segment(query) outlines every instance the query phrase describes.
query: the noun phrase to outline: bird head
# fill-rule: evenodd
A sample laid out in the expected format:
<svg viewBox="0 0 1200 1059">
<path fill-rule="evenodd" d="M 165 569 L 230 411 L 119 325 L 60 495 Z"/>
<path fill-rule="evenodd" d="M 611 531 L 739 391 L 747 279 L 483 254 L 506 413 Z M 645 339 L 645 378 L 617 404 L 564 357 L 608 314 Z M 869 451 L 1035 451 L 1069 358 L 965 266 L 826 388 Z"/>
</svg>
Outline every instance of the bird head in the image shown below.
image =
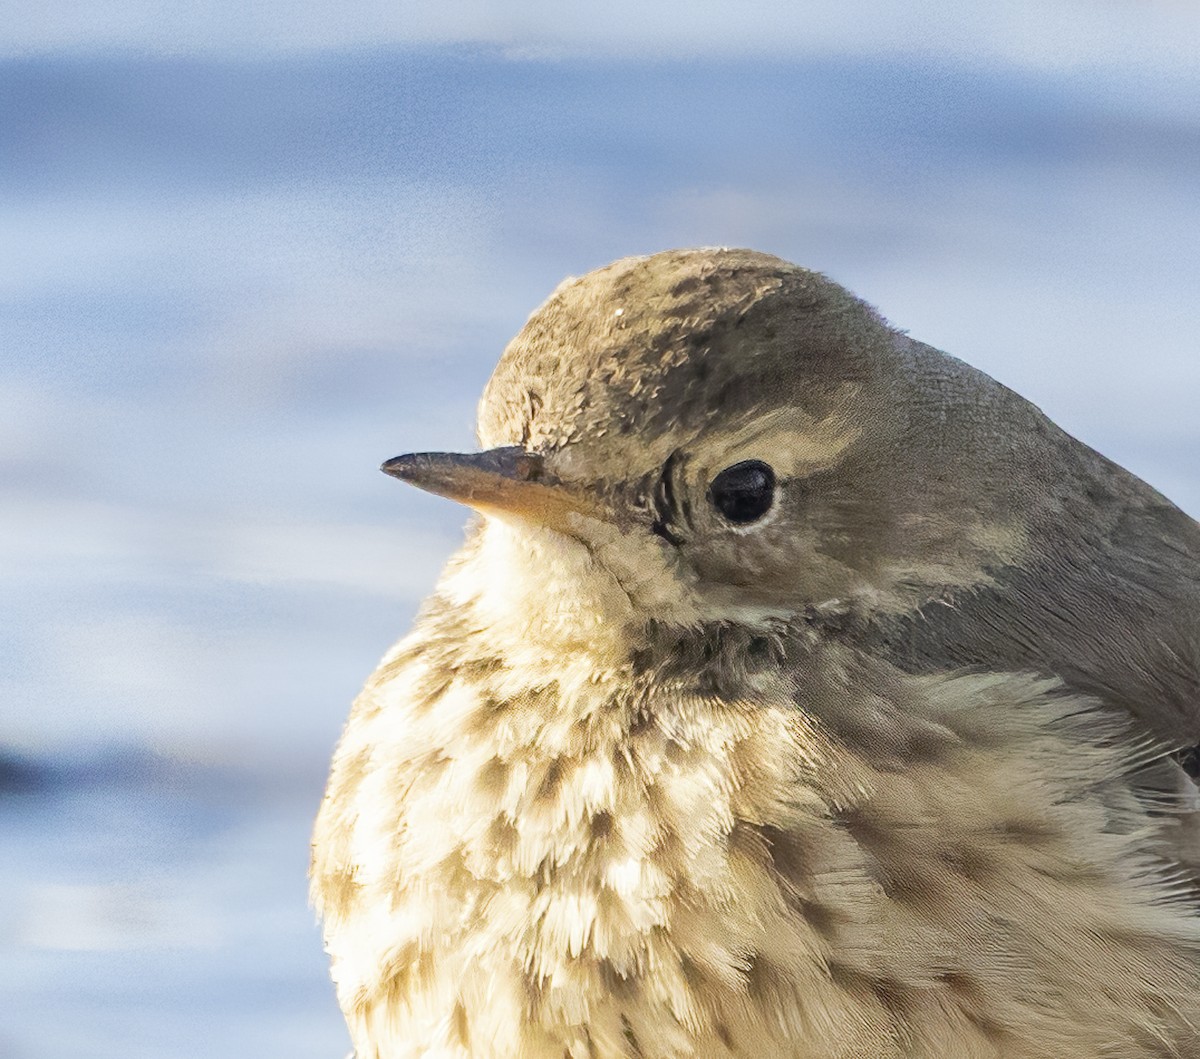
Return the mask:
<svg viewBox="0 0 1200 1059">
<path fill-rule="evenodd" d="M 872 308 L 823 276 L 763 254 L 740 250 L 686 250 L 626 259 L 560 285 L 508 346 L 484 392 L 479 411 L 479 454 L 409 454 L 386 462 L 386 473 L 475 508 L 486 516 L 485 534 L 506 540 L 504 562 L 549 585 L 560 567 L 581 592 L 592 577 L 619 585 L 624 619 L 680 625 L 722 622 L 770 624 L 829 609 L 907 610 L 958 587 L 977 585 L 1000 565 L 1018 562 L 1027 537 L 1029 508 L 1017 499 L 1042 472 L 1034 453 L 1044 419 L 1022 400 L 981 374 L 894 331 Z"/>
</svg>

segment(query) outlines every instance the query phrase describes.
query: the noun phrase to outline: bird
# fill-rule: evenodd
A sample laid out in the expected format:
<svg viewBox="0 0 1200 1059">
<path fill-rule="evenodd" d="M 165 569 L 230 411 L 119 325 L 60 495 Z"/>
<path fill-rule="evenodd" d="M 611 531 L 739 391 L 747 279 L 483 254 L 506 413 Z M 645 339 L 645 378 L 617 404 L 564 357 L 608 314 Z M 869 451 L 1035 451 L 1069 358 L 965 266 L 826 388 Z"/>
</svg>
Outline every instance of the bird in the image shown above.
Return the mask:
<svg viewBox="0 0 1200 1059">
<path fill-rule="evenodd" d="M 408 453 L 382 465 L 387 475 L 474 509 L 470 529 L 406 636 L 388 652 L 357 698 L 337 749 L 312 838 L 311 890 L 357 1059 L 1141 1059 L 1200 1056 L 1200 928 L 1195 751 L 1200 739 L 1200 526 L 1153 488 L 1068 434 L 1010 388 L 891 326 L 874 308 L 824 275 L 757 251 L 704 247 L 623 259 L 560 285 L 505 349 L 478 405 L 478 453 Z"/>
</svg>

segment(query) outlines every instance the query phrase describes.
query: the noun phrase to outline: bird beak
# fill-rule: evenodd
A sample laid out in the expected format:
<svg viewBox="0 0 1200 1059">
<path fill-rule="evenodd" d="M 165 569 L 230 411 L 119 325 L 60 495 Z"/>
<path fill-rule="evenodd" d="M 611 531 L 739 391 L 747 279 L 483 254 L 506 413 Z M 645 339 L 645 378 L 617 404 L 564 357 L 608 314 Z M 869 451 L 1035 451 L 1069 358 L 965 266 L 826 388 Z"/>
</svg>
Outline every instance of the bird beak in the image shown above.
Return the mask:
<svg viewBox="0 0 1200 1059">
<path fill-rule="evenodd" d="M 512 446 L 471 454 L 447 453 L 418 453 L 399 456 L 382 463 L 383 472 L 427 491 L 465 504 L 487 515 L 515 517 L 569 533 L 572 515 L 593 518 L 603 518 L 603 507 L 597 498 L 558 480 L 547 471 L 543 456 Z"/>
</svg>

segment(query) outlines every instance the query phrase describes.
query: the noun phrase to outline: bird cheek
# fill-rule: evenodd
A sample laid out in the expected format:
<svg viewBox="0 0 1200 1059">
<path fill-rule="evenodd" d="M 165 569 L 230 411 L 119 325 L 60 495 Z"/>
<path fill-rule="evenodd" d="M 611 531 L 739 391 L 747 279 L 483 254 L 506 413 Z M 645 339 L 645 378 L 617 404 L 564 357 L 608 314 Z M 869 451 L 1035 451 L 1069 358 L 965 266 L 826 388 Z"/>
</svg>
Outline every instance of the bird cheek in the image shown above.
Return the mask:
<svg viewBox="0 0 1200 1059">
<path fill-rule="evenodd" d="M 758 595 L 757 590 L 765 585 L 766 580 L 759 556 L 752 554 L 753 549 L 738 546 L 741 541 L 719 538 L 707 538 L 700 547 L 695 548 L 691 560 L 702 591 L 707 595 Z"/>
<path fill-rule="evenodd" d="M 637 620 L 684 625 L 694 624 L 698 615 L 693 587 L 696 576 L 681 559 L 679 550 L 647 531 L 644 523 L 627 529 L 613 525 L 604 527 L 604 533 L 591 536 L 588 546 L 597 563 L 605 568 L 629 599 Z"/>
</svg>

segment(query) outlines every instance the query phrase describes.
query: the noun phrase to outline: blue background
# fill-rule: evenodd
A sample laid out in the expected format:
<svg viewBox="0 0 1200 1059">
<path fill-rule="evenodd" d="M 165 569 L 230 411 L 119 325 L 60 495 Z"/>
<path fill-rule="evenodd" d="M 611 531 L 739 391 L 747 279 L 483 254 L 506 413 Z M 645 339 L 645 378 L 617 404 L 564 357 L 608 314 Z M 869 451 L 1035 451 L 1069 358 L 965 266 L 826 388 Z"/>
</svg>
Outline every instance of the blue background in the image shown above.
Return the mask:
<svg viewBox="0 0 1200 1059">
<path fill-rule="evenodd" d="M 306 895 L 307 834 L 331 749 L 357 686 L 403 630 L 461 532 L 463 512 L 380 476 L 380 460 L 408 449 L 471 448 L 474 402 L 504 344 L 558 281 L 625 255 L 684 245 L 749 245 L 825 271 L 874 303 L 896 324 L 992 373 L 1194 514 L 1200 511 L 1200 184 L 1200 13 L 1190 4 L 1117 2 L 660 4 L 620 3 L 565 15 L 545 3 L 188 5 L 186 10 L 115 0 L 39 12 L 0 2 L 0 577 L 6 616 L 0 655 L 0 1056 L 31 1057 L 338 1056 L 349 1050 Z"/>
</svg>

